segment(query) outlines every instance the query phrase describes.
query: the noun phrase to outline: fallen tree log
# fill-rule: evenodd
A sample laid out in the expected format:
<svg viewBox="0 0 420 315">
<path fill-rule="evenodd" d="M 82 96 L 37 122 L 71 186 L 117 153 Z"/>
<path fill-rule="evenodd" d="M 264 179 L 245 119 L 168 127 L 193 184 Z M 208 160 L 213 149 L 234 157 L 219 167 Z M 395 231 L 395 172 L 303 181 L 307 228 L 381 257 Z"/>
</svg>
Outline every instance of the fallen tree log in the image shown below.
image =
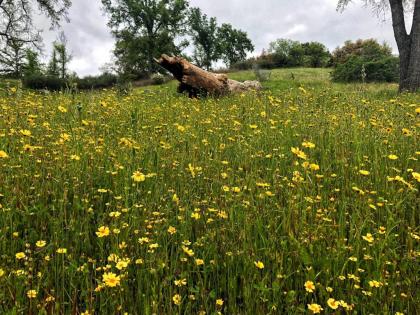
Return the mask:
<svg viewBox="0 0 420 315">
<path fill-rule="evenodd" d="M 187 92 L 191 98 L 193 98 L 204 95 L 221 96 L 233 93 L 238 93 L 250 90 L 261 90 L 262 88 L 261 84 L 257 81 L 249 81 L 241 82 L 229 79 L 225 74 L 219 74 L 206 71 L 194 65 L 183 58 L 179 57 L 171 57 L 163 54 L 160 59 L 154 59 L 157 63 L 171 73 L 180 83 L 178 90 L 179 93 Z"/>
</svg>

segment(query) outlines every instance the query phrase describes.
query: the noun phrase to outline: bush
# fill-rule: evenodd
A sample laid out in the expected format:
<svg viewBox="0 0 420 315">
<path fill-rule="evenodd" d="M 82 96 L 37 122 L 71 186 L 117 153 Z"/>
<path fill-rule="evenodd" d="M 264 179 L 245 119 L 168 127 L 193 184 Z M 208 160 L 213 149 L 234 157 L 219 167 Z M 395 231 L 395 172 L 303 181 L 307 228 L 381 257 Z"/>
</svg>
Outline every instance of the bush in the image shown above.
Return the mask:
<svg viewBox="0 0 420 315">
<path fill-rule="evenodd" d="M 332 54 L 332 64 L 335 66 L 342 64 L 348 61 L 351 57 L 356 56 L 360 57 L 367 61 L 378 60 L 387 57 L 392 57 L 392 49 L 386 44 L 379 44 L 376 39 L 372 39 L 362 40 L 360 39 L 354 42 L 352 41 L 346 41 L 343 46 L 336 49 L 334 51 Z"/>
<path fill-rule="evenodd" d="M 26 88 L 39 90 L 44 89 L 52 91 L 58 91 L 66 87 L 67 83 L 66 80 L 61 79 L 57 77 L 53 76 L 38 74 L 33 74 L 35 75 L 28 76 L 23 79 L 23 86 Z"/>
<path fill-rule="evenodd" d="M 152 73 L 151 79 L 153 84 L 155 85 L 159 85 L 164 84 L 166 80 L 164 75 L 163 75 L 159 73 L 154 73 L 153 75 Z"/>
<path fill-rule="evenodd" d="M 331 74 L 334 81 L 343 82 L 363 82 L 363 70 L 366 76 L 365 79 L 366 82 L 398 82 L 399 78 L 399 59 L 396 57 L 385 57 L 378 60 L 369 61 L 359 56 L 352 56 L 345 62 L 336 66 Z"/>
<path fill-rule="evenodd" d="M 59 78 L 55 76 L 39 74 L 35 74 L 27 76 L 23 80 L 23 84 L 26 88 L 38 90 L 45 89 L 53 91 L 58 91 L 67 87 L 71 85 L 69 81 L 76 84 L 77 88 L 81 90 L 94 89 L 99 89 L 111 87 L 115 86 L 117 82 L 117 75 L 106 73 L 98 76 L 89 76 L 82 78 L 76 78 L 69 80 Z"/>
<path fill-rule="evenodd" d="M 82 90 L 91 89 L 100 89 L 112 87 L 116 85 L 117 81 L 117 76 L 113 74 L 107 73 L 105 73 L 98 76 L 89 76 L 82 78 L 76 79 L 75 81 L 77 85 L 78 88 Z"/>
<path fill-rule="evenodd" d="M 367 77 L 366 76 L 367 81 L 378 82 L 399 82 L 399 57 L 387 57 L 373 62 L 369 62 L 365 64 L 365 69 Z"/>
<path fill-rule="evenodd" d="M 269 80 L 271 76 L 271 70 L 264 70 L 259 68 L 258 65 L 255 65 L 253 70 L 256 77 L 259 82 L 265 82 Z"/>
<path fill-rule="evenodd" d="M 244 70 L 248 70 L 252 69 L 254 64 L 255 64 L 255 58 L 251 58 L 249 59 L 235 63 L 236 64 L 231 65 L 231 69 L 240 71 Z"/>
</svg>

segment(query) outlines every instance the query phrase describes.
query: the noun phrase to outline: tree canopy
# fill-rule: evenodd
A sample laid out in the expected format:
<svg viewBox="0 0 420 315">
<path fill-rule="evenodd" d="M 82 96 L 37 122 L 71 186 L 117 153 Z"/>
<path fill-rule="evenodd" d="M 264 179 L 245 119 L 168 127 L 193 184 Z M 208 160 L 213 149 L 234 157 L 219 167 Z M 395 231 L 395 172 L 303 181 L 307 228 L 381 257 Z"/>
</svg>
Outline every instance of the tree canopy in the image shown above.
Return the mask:
<svg viewBox="0 0 420 315">
<path fill-rule="evenodd" d="M 233 28 L 231 24 L 224 23 L 218 30 L 218 39 L 220 43 L 221 51 L 221 55 L 223 60 L 228 67 L 234 64 L 242 61 L 246 59 L 247 52 L 251 52 L 255 49 L 251 41 L 248 37 L 246 32 L 239 30 Z"/>
<path fill-rule="evenodd" d="M 177 36 L 184 33 L 186 28 L 188 3 L 186 0 L 140 0 L 136 1 L 128 0 L 101 0 L 105 10 L 109 18 L 109 24 L 116 39 L 116 44 L 115 53 L 118 65 L 121 71 L 130 71 L 133 75 L 137 75 L 158 70 L 153 58 L 163 53 L 176 54 L 180 53 L 186 42 L 176 42 Z"/>
<path fill-rule="evenodd" d="M 218 29 L 216 18 L 212 17 L 209 18 L 206 14 L 203 14 L 199 8 L 192 8 L 189 19 L 189 33 L 195 46 L 193 58 L 195 63 L 200 67 L 204 67 L 209 70 L 213 61 L 217 61 L 221 55 L 221 47 L 219 43 L 217 35 Z"/>
<path fill-rule="evenodd" d="M 51 22 L 52 26 L 58 25 L 61 19 L 67 17 L 67 11 L 71 4 L 71 0 L 0 0 L 0 39 L 2 42 L 11 40 L 29 43 L 33 43 L 39 41 L 39 33 L 33 24 L 33 19 L 34 11 L 37 9 L 43 13 Z"/>
</svg>

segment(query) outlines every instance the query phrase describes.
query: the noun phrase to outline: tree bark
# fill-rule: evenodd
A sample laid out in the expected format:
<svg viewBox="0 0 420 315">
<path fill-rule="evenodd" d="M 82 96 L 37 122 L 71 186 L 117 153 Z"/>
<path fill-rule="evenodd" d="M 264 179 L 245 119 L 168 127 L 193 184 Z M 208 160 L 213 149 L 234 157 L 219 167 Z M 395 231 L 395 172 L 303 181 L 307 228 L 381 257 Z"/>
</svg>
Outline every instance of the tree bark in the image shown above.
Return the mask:
<svg viewBox="0 0 420 315">
<path fill-rule="evenodd" d="M 420 90 L 420 0 L 415 0 L 415 7 L 413 17 L 413 22 L 411 31 L 410 35 L 411 41 L 411 47 L 410 58 L 408 64 L 407 76 L 406 83 L 406 89 L 413 91 Z"/>
<path fill-rule="evenodd" d="M 394 33 L 399 52 L 400 64 L 400 85 L 399 87 L 400 91 L 410 91 L 414 92 L 420 89 L 420 0 L 415 0 L 412 27 L 410 34 L 407 34 L 404 16 L 404 8 L 401 0 L 389 0 L 391 9 Z"/>
<path fill-rule="evenodd" d="M 155 59 L 157 63 L 171 73 L 180 83 L 178 90 L 180 93 L 187 92 L 191 98 L 203 95 L 221 96 L 233 93 L 238 93 L 250 90 L 261 90 L 262 88 L 261 84 L 257 81 L 250 81 L 240 82 L 230 79 L 224 74 L 211 73 L 200 68 L 192 64 L 186 60 L 180 57 L 170 57 L 164 54 L 163 54 L 159 60 Z"/>
</svg>

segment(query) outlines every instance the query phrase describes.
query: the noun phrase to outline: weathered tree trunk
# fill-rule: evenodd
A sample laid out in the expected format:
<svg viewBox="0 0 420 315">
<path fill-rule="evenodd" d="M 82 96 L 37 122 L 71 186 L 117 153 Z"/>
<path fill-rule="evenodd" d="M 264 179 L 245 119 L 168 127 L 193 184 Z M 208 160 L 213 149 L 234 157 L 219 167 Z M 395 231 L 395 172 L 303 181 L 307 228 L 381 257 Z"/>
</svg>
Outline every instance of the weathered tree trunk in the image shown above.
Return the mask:
<svg viewBox="0 0 420 315">
<path fill-rule="evenodd" d="M 226 75 L 213 73 L 204 70 L 192 64 L 186 60 L 180 57 L 170 57 L 164 54 L 159 60 L 155 60 L 158 64 L 170 72 L 180 83 L 178 90 L 180 92 L 188 92 L 189 97 L 197 97 L 200 95 L 212 95 L 217 96 L 226 95 L 232 93 L 242 92 L 248 90 L 260 90 L 262 87 L 258 81 L 250 81 L 240 82 L 229 79 Z"/>
<path fill-rule="evenodd" d="M 407 34 L 405 25 L 404 10 L 402 0 L 389 0 L 391 8 L 394 33 L 398 48 L 400 57 L 400 91 L 415 91 L 420 90 L 420 0 L 415 0 L 412 27 L 410 34 Z"/>
</svg>

